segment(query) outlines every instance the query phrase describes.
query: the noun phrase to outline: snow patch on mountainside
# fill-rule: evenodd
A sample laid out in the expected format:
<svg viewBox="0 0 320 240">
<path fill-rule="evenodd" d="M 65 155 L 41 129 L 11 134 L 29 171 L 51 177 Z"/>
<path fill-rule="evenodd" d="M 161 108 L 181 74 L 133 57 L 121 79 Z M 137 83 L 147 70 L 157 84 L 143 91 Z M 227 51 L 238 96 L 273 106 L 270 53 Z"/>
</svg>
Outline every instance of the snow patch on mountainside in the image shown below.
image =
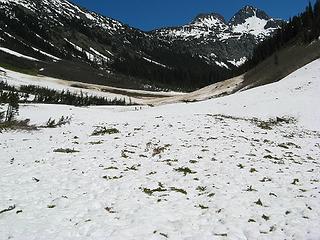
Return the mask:
<svg viewBox="0 0 320 240">
<path fill-rule="evenodd" d="M 9 49 L 8 48 L 0 47 L 0 51 L 6 52 L 7 53 L 11 55 L 13 55 L 20 58 L 24 58 L 32 61 L 39 61 L 38 59 L 25 55 Z"/>
<path fill-rule="evenodd" d="M 168 68 L 169 67 L 165 65 L 158 62 L 145 57 L 143 57 L 144 61 L 145 59 L 146 61 L 154 64 L 160 66 L 164 68 Z"/>
<path fill-rule="evenodd" d="M 221 62 L 215 61 L 215 64 L 221 67 L 223 67 L 229 69 L 229 67 L 223 62 Z"/>
<path fill-rule="evenodd" d="M 56 61 L 60 61 L 61 59 L 57 57 L 45 52 L 34 47 L 32 47 L 32 49 L 38 52 L 40 52 L 40 53 L 53 59 Z"/>
<path fill-rule="evenodd" d="M 256 37 L 261 38 L 264 36 L 271 36 L 269 35 L 277 29 L 278 28 L 267 28 L 266 30 L 266 26 L 268 22 L 268 21 L 264 19 L 261 19 L 255 16 L 253 16 L 251 17 L 246 19 L 244 23 L 233 26 L 233 32 L 237 33 L 241 33 L 243 34 L 245 33 L 254 35 Z"/>
<path fill-rule="evenodd" d="M 65 41 L 74 47 L 74 49 L 76 49 L 78 51 L 82 52 L 83 50 L 83 49 L 70 41 L 68 39 L 64 38 Z"/>
<path fill-rule="evenodd" d="M 95 54 L 103 59 L 108 62 L 109 60 L 110 62 L 110 58 L 107 57 L 101 53 L 91 47 L 90 46 L 90 50 L 95 53 Z"/>
<path fill-rule="evenodd" d="M 247 60 L 247 59 L 248 58 L 244 57 L 238 60 L 238 61 L 234 59 L 235 60 L 227 61 L 237 67 L 239 67 L 244 64 Z"/>
<path fill-rule="evenodd" d="M 206 17 L 199 17 L 191 23 L 177 28 L 173 28 L 163 29 L 157 30 L 157 31 L 160 35 L 165 36 L 167 35 L 172 37 L 173 38 L 175 37 L 184 39 L 195 38 L 199 39 L 199 38 L 217 34 L 221 31 L 223 32 L 228 30 L 229 29 L 228 25 L 221 20 L 221 19 L 215 16 L 211 15 L 210 15 Z"/>
</svg>

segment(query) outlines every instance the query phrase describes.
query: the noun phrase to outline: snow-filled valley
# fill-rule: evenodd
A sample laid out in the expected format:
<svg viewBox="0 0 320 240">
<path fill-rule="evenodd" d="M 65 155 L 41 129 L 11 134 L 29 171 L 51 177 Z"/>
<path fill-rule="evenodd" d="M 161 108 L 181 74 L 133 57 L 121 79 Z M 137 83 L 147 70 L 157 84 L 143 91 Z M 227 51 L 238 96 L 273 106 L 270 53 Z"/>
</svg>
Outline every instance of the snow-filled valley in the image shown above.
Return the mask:
<svg viewBox="0 0 320 240">
<path fill-rule="evenodd" d="M 30 240 L 35 239 L 106 239 L 110 240 L 137 239 L 184 239 L 188 240 L 237 239 L 320 239 L 320 111 L 318 107 L 320 87 L 320 60 L 316 60 L 276 83 L 222 97 L 195 103 L 177 103 L 153 107 L 91 107 L 81 108 L 63 105 L 21 104 L 19 119 L 30 118 L 30 124 L 37 126 L 37 130 L 23 131 L 1 131 L 0 139 L 0 239 Z M 49 118 L 58 120 L 62 116 L 71 117 L 70 123 L 52 128 L 43 127 Z"/>
</svg>

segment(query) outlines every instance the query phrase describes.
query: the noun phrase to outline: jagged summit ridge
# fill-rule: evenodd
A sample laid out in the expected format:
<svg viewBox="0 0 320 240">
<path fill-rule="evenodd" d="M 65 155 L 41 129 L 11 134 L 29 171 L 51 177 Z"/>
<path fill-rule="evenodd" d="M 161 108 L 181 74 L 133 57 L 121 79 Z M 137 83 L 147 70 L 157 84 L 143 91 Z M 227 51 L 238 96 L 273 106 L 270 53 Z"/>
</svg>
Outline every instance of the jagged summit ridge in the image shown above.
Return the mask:
<svg viewBox="0 0 320 240">
<path fill-rule="evenodd" d="M 193 21 L 192 23 L 201 22 L 203 22 L 209 19 L 214 19 L 220 21 L 224 23 L 226 23 L 226 21 L 224 17 L 218 13 L 212 13 L 206 14 L 202 13 L 198 15 L 197 15 Z"/>
<path fill-rule="evenodd" d="M 249 18 L 252 17 L 256 17 L 263 20 L 267 20 L 267 21 L 271 19 L 265 12 L 255 7 L 247 5 L 241 9 L 230 19 L 229 24 L 231 25 L 235 25 L 243 23 Z"/>
<path fill-rule="evenodd" d="M 196 17 L 195 20 L 190 23 L 180 27 L 174 28 L 167 28 L 156 30 L 155 33 L 160 39 L 164 39 L 175 44 L 177 43 L 186 45 L 185 48 L 190 49 L 195 53 L 199 53 L 206 60 L 225 67 L 229 64 L 236 66 L 242 65 L 252 52 L 254 47 L 258 42 L 262 41 L 272 35 L 276 30 L 280 28 L 283 22 L 282 20 L 276 20 L 270 17 L 263 11 L 252 6 L 244 6 L 227 22 L 224 17 L 217 13 L 201 14 Z"/>
</svg>

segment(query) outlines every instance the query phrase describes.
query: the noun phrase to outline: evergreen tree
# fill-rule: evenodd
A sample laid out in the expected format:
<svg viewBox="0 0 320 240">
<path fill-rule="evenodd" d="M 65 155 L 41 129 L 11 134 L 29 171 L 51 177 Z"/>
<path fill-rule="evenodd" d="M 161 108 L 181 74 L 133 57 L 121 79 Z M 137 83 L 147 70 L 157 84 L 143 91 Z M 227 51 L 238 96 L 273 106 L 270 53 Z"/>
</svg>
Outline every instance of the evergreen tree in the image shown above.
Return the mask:
<svg viewBox="0 0 320 240">
<path fill-rule="evenodd" d="M 8 102 L 8 106 L 7 108 L 5 121 L 9 122 L 13 120 L 14 120 L 15 116 L 17 116 L 19 113 L 19 96 L 18 94 L 14 92 L 10 92 Z"/>
<path fill-rule="evenodd" d="M 4 121 L 5 116 L 5 112 L 0 112 L 0 123 Z"/>
</svg>

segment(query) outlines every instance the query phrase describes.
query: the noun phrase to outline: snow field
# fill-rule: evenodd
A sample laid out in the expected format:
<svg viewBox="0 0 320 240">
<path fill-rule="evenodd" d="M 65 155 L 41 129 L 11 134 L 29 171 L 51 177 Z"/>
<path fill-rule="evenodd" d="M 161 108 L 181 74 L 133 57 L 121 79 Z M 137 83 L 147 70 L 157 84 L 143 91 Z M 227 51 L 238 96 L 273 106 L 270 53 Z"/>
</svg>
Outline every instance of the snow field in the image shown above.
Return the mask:
<svg viewBox="0 0 320 240">
<path fill-rule="evenodd" d="M 30 118 L 32 124 L 42 125 L 51 117 L 57 119 L 63 115 L 72 117 L 70 124 L 55 128 L 42 128 L 37 131 L 23 132 L 4 132 L 0 134 L 0 166 L 2 170 L 0 181 L 0 239 L 189 239 L 319 239 L 320 211 L 319 190 L 320 162 L 320 113 L 314 106 L 319 101 L 320 79 L 320 60 L 316 60 L 277 83 L 219 98 L 196 103 L 181 103 L 137 110 L 133 107 L 99 107 L 79 108 L 68 106 L 44 105 L 22 105 L 20 112 L 20 119 Z M 10 206 L 15 208 L 1 213 Z"/>
</svg>

